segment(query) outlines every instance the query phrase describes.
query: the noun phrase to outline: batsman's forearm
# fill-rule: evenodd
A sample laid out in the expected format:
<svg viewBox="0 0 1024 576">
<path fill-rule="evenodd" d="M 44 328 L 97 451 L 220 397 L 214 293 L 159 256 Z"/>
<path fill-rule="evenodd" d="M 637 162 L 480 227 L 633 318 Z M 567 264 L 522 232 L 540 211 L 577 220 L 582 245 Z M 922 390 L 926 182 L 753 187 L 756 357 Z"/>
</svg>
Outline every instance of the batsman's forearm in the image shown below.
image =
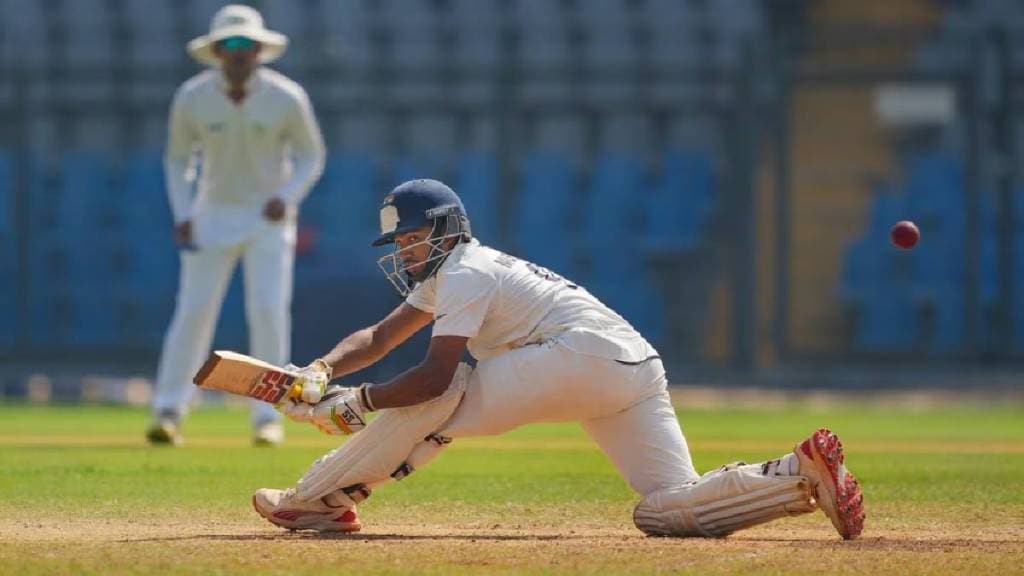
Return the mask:
<svg viewBox="0 0 1024 576">
<path fill-rule="evenodd" d="M 407 370 L 390 381 L 369 386 L 368 392 L 373 408 L 377 410 L 389 408 L 396 408 L 416 405 L 431 400 L 443 393 L 447 388 L 451 380 L 440 377 L 436 371 L 425 368 L 422 364 Z"/>
<path fill-rule="evenodd" d="M 369 327 L 355 332 L 341 341 L 323 358 L 333 369 L 333 377 L 337 378 L 360 370 L 375 363 L 388 353 L 390 349 L 387 344 L 376 337 L 376 331 L 374 327 Z"/>
</svg>

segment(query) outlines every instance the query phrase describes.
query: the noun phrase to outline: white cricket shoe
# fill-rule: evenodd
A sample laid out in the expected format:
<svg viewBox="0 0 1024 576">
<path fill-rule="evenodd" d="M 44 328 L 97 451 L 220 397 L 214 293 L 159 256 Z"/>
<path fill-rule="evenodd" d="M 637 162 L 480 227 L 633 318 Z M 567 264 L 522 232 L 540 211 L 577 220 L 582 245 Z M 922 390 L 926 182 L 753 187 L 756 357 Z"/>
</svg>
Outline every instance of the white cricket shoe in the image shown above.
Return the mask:
<svg viewBox="0 0 1024 576">
<path fill-rule="evenodd" d="M 854 539 L 862 533 L 865 516 L 862 491 L 855 477 L 845 468 L 842 444 L 837 435 L 824 427 L 813 433 L 809 438 L 796 446 L 794 451 L 800 463 L 799 475 L 807 477 L 812 484 L 818 505 L 825 512 L 840 535 L 845 539 Z"/>
<path fill-rule="evenodd" d="M 279 422 L 267 422 L 253 428 L 253 445 L 259 447 L 270 447 L 282 444 L 284 441 L 285 434 L 283 425 Z"/>
<path fill-rule="evenodd" d="M 275 525 L 291 530 L 315 530 L 323 532 L 337 532 L 350 533 L 359 531 L 363 526 L 358 518 L 355 507 L 331 507 L 324 503 L 322 499 L 306 502 L 296 500 L 294 489 L 281 490 L 273 489 L 259 489 L 253 495 L 252 501 L 255 509 L 259 514 Z"/>
<path fill-rule="evenodd" d="M 159 445 L 180 446 L 183 442 L 183 438 L 180 431 L 179 419 L 174 413 L 168 412 L 161 412 L 157 417 L 146 433 L 146 437 L 150 444 L 155 445 Z"/>
</svg>

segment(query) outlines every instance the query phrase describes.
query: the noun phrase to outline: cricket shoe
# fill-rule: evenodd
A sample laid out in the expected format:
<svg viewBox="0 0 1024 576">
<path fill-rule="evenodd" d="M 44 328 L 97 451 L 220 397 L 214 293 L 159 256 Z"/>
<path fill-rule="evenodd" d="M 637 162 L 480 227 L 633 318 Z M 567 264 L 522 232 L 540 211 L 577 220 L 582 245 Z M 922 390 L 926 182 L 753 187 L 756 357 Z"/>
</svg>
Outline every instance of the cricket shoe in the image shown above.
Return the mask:
<svg viewBox="0 0 1024 576">
<path fill-rule="evenodd" d="M 865 516 L 862 491 L 855 477 L 844 467 L 844 456 L 842 444 L 837 435 L 824 427 L 813 433 L 809 438 L 796 446 L 794 450 L 800 464 L 799 474 L 808 478 L 812 484 L 818 505 L 825 512 L 840 535 L 845 539 L 854 539 L 862 533 Z"/>
<path fill-rule="evenodd" d="M 267 422 L 254 427 L 252 439 L 253 445 L 257 447 L 271 447 L 279 445 L 284 442 L 285 435 L 284 428 L 280 422 Z"/>
<path fill-rule="evenodd" d="M 322 532 L 335 532 L 350 533 L 359 531 L 362 527 L 357 515 L 355 507 L 330 507 L 321 499 L 305 502 L 296 500 L 294 489 L 281 490 L 273 489 L 259 489 L 253 495 L 253 506 L 259 514 L 277 526 L 291 530 L 316 530 Z"/>
<path fill-rule="evenodd" d="M 155 445 L 159 445 L 180 446 L 183 442 L 183 438 L 180 431 L 179 418 L 174 414 L 170 412 L 162 412 L 157 417 L 155 421 L 147 431 L 146 437 L 150 444 Z"/>
</svg>

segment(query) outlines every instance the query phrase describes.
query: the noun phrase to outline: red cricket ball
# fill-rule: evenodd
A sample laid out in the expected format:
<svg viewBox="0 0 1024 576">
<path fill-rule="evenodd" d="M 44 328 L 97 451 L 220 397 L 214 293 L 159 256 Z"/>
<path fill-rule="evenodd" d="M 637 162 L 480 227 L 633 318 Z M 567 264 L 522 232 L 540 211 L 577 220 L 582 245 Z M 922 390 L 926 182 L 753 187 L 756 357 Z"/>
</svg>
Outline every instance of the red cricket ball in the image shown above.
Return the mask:
<svg viewBox="0 0 1024 576">
<path fill-rule="evenodd" d="M 891 239 L 894 245 L 903 249 L 909 249 L 914 247 L 920 239 L 920 232 L 917 226 L 911 221 L 904 220 L 897 223 L 891 228 Z"/>
</svg>

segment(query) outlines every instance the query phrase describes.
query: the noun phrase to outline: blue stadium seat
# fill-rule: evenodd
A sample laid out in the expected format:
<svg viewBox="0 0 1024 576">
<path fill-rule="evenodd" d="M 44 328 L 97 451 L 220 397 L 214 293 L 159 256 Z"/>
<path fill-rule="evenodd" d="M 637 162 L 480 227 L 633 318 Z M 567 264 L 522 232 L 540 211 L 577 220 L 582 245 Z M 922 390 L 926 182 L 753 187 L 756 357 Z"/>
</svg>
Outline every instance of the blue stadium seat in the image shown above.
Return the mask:
<svg viewBox="0 0 1024 576">
<path fill-rule="evenodd" d="M 173 221 L 165 182 L 162 155 L 159 150 L 144 150 L 130 153 L 125 158 L 120 180 L 121 184 L 115 196 L 121 213 L 121 228 L 135 234 L 155 235 L 151 240 L 170 238 Z"/>
<path fill-rule="evenodd" d="M 132 64 L 137 70 L 151 70 L 155 67 L 163 67 L 183 64 L 188 56 L 182 48 L 183 40 L 176 35 L 172 26 L 167 25 L 176 18 L 175 6 L 179 4 L 178 0 L 134 0 L 123 4 L 123 8 L 128 24 L 128 31 L 134 36 L 135 40 L 129 53 Z"/>
<path fill-rule="evenodd" d="M 643 227 L 643 204 L 637 200 L 646 196 L 644 167 L 638 160 L 627 155 L 605 153 L 595 161 L 590 178 L 591 182 L 584 205 L 583 239 L 590 253 L 618 261 L 628 258 L 630 254 L 636 252 L 636 242 Z"/>
<path fill-rule="evenodd" d="M 894 186 L 886 185 L 878 185 L 873 188 L 874 197 L 870 209 L 867 234 L 874 238 L 887 238 L 891 227 L 896 222 L 910 218 L 909 209 L 910 204 L 908 196 Z"/>
<path fill-rule="evenodd" d="M 659 294 L 649 276 L 641 248 L 639 234 L 644 227 L 645 205 L 637 200 L 647 196 L 644 166 L 635 158 L 628 155 L 607 153 L 596 159 L 590 179 L 591 184 L 585 203 L 583 237 L 589 259 L 589 273 L 584 280 L 584 285 L 650 338 L 657 339 L 662 331 L 663 306 Z"/>
<path fill-rule="evenodd" d="M 573 196 L 577 183 L 577 176 L 574 168 L 565 156 L 556 153 L 539 151 L 528 154 L 522 161 L 518 208 L 514 211 L 513 244 L 524 258 L 570 278 L 574 278 L 573 245 L 572 239 L 576 228 L 571 221 L 574 209 Z"/>
<path fill-rule="evenodd" d="M 965 230 L 964 205 L 964 179 L 962 162 L 953 155 L 942 152 L 926 152 L 916 155 L 907 162 L 906 188 L 909 198 L 910 219 L 914 220 L 922 230 L 922 235 L 932 238 L 962 238 Z"/>
<path fill-rule="evenodd" d="M 662 338 L 665 328 L 665 304 L 662 296 L 653 284 L 649 282 L 642 266 L 631 266 L 626 276 L 616 278 L 609 274 L 599 273 L 596 278 L 586 281 L 585 288 L 604 303 L 623 317 L 649 340 L 655 343 Z"/>
<path fill-rule="evenodd" d="M 108 348 L 118 344 L 124 344 L 119 337 L 119 311 L 117 306 L 118 298 L 111 284 L 102 277 L 95 277 L 92 281 L 73 285 L 70 295 L 72 312 L 71 336 L 75 345 L 87 348 Z"/>
<path fill-rule="evenodd" d="M 328 54 L 334 60 L 349 68 L 360 70 L 373 66 L 382 57 L 374 48 L 372 40 L 374 29 L 374 21 L 371 15 L 371 2 L 367 1 L 337 2 L 333 0 L 319 3 L 323 12 L 319 14 L 327 34 L 325 47 Z"/>
<path fill-rule="evenodd" d="M 15 198 L 14 189 L 15 185 L 14 178 L 13 160 L 10 154 L 5 151 L 0 151 L 0 238 L 7 238 L 14 233 L 14 208 Z M 2 247 L 6 249 L 11 247 L 11 243 L 5 243 Z"/>
<path fill-rule="evenodd" d="M 474 236 L 488 244 L 493 244 L 499 239 L 500 227 L 498 208 L 500 184 L 500 172 L 497 158 L 490 152 L 470 152 L 463 155 L 458 163 L 454 186 L 456 191 L 462 199 L 470 218 Z"/>
<path fill-rule="evenodd" d="M 475 71 L 491 70 L 500 65 L 501 59 L 501 4 L 495 0 L 453 0 L 451 14 L 456 29 L 455 44 L 452 55 L 461 70 Z"/>
<path fill-rule="evenodd" d="M 73 66 L 111 66 L 114 61 L 112 25 L 113 20 L 104 0 L 64 0 L 61 21 L 63 23 L 66 39 L 64 59 Z"/>
<path fill-rule="evenodd" d="M 854 333 L 854 344 L 862 350 L 879 351 L 905 350 L 913 346 L 918 340 L 917 310 L 910 292 L 910 263 L 905 255 L 888 250 L 884 240 L 868 237 L 854 243 L 847 248 L 838 296 L 840 301 L 856 310 L 856 323 Z"/>
<path fill-rule="evenodd" d="M 309 35 L 310 23 L 310 11 L 308 2 L 294 1 L 288 2 L 273 1 L 264 4 L 261 11 L 267 27 L 280 32 L 289 37 L 289 44 L 288 49 L 280 60 L 276 61 L 273 66 L 289 74 L 299 65 L 304 62 L 309 62 L 320 56 L 311 40 L 314 36 Z"/>
<path fill-rule="evenodd" d="M 666 254 L 690 251 L 698 246 L 709 220 L 714 213 L 715 191 L 714 176 L 710 158 L 703 155 L 673 150 L 664 155 L 661 168 L 650 193 L 643 196 L 646 203 L 647 232 L 644 242 L 646 249 L 653 254 Z"/>
<path fill-rule="evenodd" d="M 2 57 L 3 64 L 22 69 L 40 69 L 52 60 L 52 50 L 49 42 L 48 25 L 51 10 L 45 3 L 22 0 L 7 0 L 0 3 L 0 44 L 3 48 Z"/>
<path fill-rule="evenodd" d="M 14 184 L 12 159 L 8 153 L 0 152 L 0 310 L 5 311 L 0 314 L 0 351 L 10 348 L 16 342 L 17 322 L 18 277 L 17 262 L 17 248 L 13 217 L 14 211 Z"/>
<path fill-rule="evenodd" d="M 369 245 L 379 233 L 379 206 L 385 192 L 377 186 L 376 165 L 369 156 L 357 153 L 344 152 L 329 155 L 323 176 L 302 207 L 303 219 L 315 228 L 316 248 L 321 265 L 315 268 L 320 272 L 337 276 L 364 276 L 376 270 L 374 251 Z"/>
<path fill-rule="evenodd" d="M 69 240 L 77 243 L 80 239 L 78 235 L 86 231 L 92 231 L 110 220 L 119 209 L 117 198 L 113 185 L 113 174 L 110 156 L 99 152 L 83 151 L 67 152 L 61 157 L 57 185 L 55 192 L 57 233 L 68 235 Z"/>
<path fill-rule="evenodd" d="M 913 301 L 906 292 L 880 286 L 875 286 L 865 293 L 865 304 L 859 311 L 857 318 L 857 328 L 855 334 L 855 343 L 859 349 L 878 352 L 894 352 L 905 351 L 913 347 L 918 340 L 917 311 Z"/>
</svg>

